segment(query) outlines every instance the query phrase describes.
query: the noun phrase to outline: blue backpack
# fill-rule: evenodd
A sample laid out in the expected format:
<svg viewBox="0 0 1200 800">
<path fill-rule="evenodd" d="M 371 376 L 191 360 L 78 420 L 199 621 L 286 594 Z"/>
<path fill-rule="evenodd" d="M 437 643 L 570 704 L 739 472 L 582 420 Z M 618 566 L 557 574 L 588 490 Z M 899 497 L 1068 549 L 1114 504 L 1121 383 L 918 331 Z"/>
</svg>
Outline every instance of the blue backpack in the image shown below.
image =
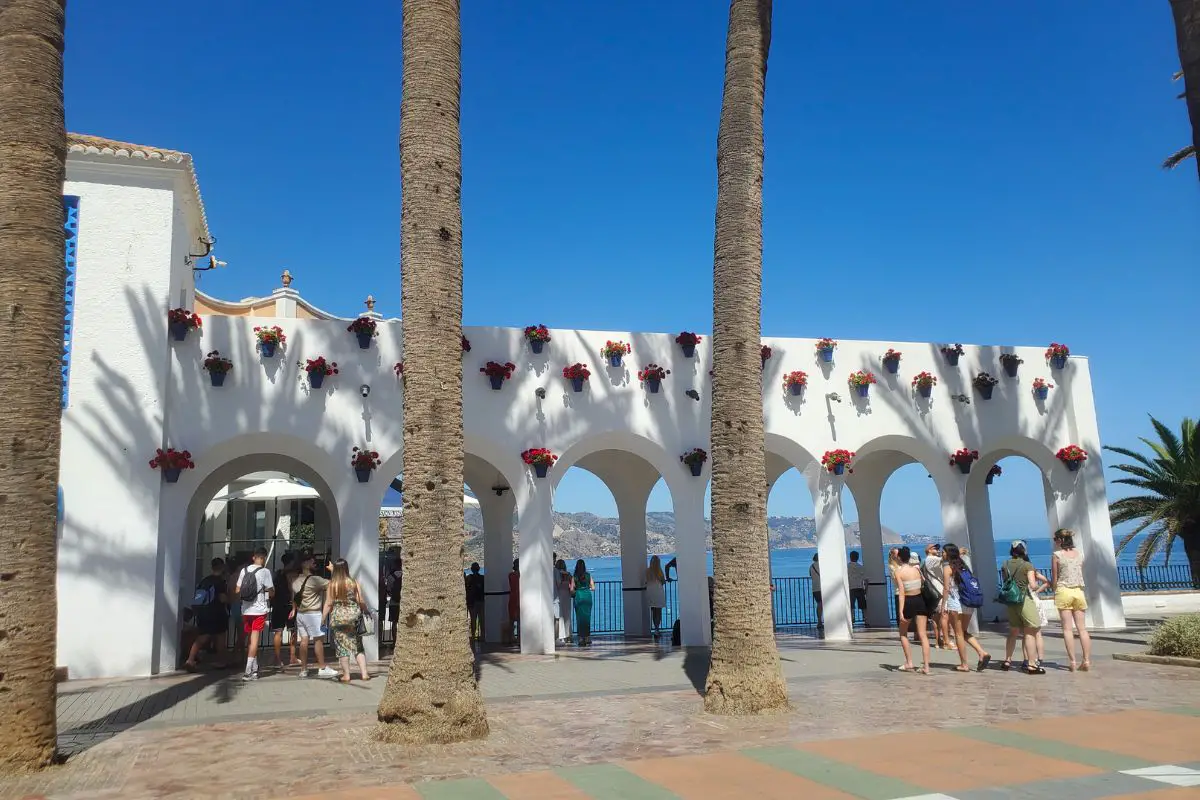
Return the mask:
<svg viewBox="0 0 1200 800">
<path fill-rule="evenodd" d="M 981 587 L 978 580 L 964 564 L 958 575 L 960 604 L 965 608 L 979 609 L 983 607 L 983 597 Z"/>
<path fill-rule="evenodd" d="M 202 581 L 195 591 L 192 603 L 193 607 L 200 608 L 210 606 L 216 603 L 218 598 L 217 586 L 212 581 Z"/>
</svg>

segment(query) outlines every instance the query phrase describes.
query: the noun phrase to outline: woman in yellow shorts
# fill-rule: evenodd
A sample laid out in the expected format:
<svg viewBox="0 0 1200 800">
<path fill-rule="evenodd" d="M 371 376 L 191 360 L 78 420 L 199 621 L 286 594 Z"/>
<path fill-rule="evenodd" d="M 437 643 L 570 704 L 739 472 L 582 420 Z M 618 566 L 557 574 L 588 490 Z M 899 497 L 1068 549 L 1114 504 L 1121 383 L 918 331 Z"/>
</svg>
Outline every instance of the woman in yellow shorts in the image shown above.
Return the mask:
<svg viewBox="0 0 1200 800">
<path fill-rule="evenodd" d="M 1060 529 L 1054 533 L 1055 549 L 1052 562 L 1051 583 L 1054 588 L 1054 601 L 1062 622 L 1064 641 L 1072 672 L 1076 671 L 1073 625 L 1078 634 L 1083 653 L 1083 662 L 1077 667 L 1082 671 L 1088 671 L 1090 667 L 1091 643 L 1085 620 L 1087 605 L 1084 589 L 1083 553 L 1075 548 L 1072 530 Z"/>
</svg>

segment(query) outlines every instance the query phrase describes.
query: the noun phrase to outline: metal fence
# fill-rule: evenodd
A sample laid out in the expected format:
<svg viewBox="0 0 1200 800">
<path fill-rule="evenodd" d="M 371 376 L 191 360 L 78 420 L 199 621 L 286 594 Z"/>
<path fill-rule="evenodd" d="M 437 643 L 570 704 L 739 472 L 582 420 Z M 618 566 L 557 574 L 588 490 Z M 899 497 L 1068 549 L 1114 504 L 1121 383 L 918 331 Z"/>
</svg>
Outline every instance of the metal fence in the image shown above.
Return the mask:
<svg viewBox="0 0 1200 800">
<path fill-rule="evenodd" d="M 1124 592 L 1138 592 L 1172 590 L 1187 590 L 1200 589 L 1200 582 L 1192 575 L 1189 564 L 1176 564 L 1174 565 L 1160 565 L 1141 568 L 1134 566 L 1118 566 L 1118 576 L 1120 589 Z"/>
</svg>

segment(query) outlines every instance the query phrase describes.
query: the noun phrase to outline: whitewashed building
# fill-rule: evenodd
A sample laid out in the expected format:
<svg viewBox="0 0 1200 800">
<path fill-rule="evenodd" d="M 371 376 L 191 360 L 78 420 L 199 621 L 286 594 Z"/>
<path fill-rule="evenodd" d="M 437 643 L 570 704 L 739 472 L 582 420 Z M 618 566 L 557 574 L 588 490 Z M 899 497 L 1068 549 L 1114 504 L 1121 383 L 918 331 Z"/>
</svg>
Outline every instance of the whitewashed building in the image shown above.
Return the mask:
<svg viewBox="0 0 1200 800">
<path fill-rule="evenodd" d="M 268 471 L 296 477 L 320 496 L 313 518 L 373 597 L 378 578 L 378 514 L 388 482 L 402 470 L 401 379 L 393 367 L 403 360 L 399 322 L 378 318 L 379 335 L 362 350 L 346 324 L 301 296 L 288 275 L 269 296 L 228 302 L 197 292 L 193 269 L 205 267 L 209 233 L 191 159 L 184 153 L 72 135 L 64 194 L 68 215 L 69 357 L 64 369 L 58 661 L 74 677 L 145 675 L 177 668 L 180 619 L 213 540 L 213 499 L 240 489 L 243 477 Z M 842 340 L 829 363 L 816 352 L 814 338 L 769 338 L 762 380 L 769 482 L 793 467 L 805 474 L 816 511 L 827 639 L 851 637 L 839 493 L 850 486 L 859 511 L 864 553 L 880 551 L 879 499 L 887 476 L 907 462 L 923 464 L 937 488 L 946 540 L 970 545 L 978 564 L 992 563 L 994 552 L 986 476 L 999 458 L 1019 454 L 1043 474 L 1047 528 L 1072 527 L 1086 552 L 1091 623 L 1100 629 L 1123 626 L 1088 360 L 1073 355 L 1061 369 L 1048 366 L 1041 347 L 968 346 L 954 367 L 934 344 Z M 702 646 L 709 638 L 704 517 L 707 464 L 697 477 L 679 460 L 684 451 L 707 447 L 710 412 L 708 335 L 689 358 L 671 333 L 559 330 L 540 354 L 534 354 L 518 328 L 466 328 L 471 350 L 463 353 L 467 484 L 480 502 L 484 523 L 489 638 L 498 637 L 515 516 L 520 530 L 522 651 L 553 653 L 551 602 L 552 501 L 556 482 L 571 465 L 592 471 L 612 490 L 619 510 L 625 586 L 642 587 L 646 560 L 645 501 L 661 476 L 670 493 L 677 529 L 683 643 Z M 173 484 L 148 465 L 157 448 L 188 449 L 195 464 Z M 197 311 L 204 325 L 179 343 L 168 334 L 167 311 L 175 306 Z M 887 624 L 883 565 L 868 558 L 873 623 Z M 545 478 L 537 478 L 520 456 L 531 447 L 548 447 L 561 458 Z M 349 465 L 355 445 L 379 452 L 383 464 L 365 484 Z M 269 359 L 256 348 L 254 326 L 281 326 L 287 345 Z M 301 366 L 318 355 L 337 362 L 339 373 L 314 390 Z M 223 386 L 214 387 L 201 364 L 216 349 L 235 365 Z M 824 451 L 854 450 L 853 474 L 833 475 L 818 463 Z M 517 371 L 496 391 L 478 370 L 488 361 L 513 362 Z M 672 371 L 656 394 L 637 379 L 637 371 L 652 361 Z M 615 368 L 598 355 L 606 340 L 628 341 L 633 351 Z M 626 633 L 646 632 L 649 617 L 640 603 L 626 601 Z M 1091 454 L 1083 468 L 1072 472 L 1054 454 L 1071 443 Z M 933 373 L 940 381 L 927 400 L 911 389 L 910 379 L 921 370 Z M 577 394 L 560 371 L 578 361 L 593 373 Z M 862 369 L 879 378 L 864 398 L 847 384 L 848 373 Z M 980 453 L 968 475 L 949 464 L 950 453 L 964 447 Z M 808 372 L 808 388 L 797 397 L 782 386 L 785 373 Z M 990 400 L 971 385 L 979 371 L 1000 377 Z M 896 374 L 887 372 L 880 358 L 889 347 L 904 353 Z M 1031 389 L 1033 377 L 1048 377 L 1055 387 L 1043 401 Z M 1014 378 L 1003 374 L 1000 355 L 1023 358 Z M 995 574 L 982 568 L 985 595 L 995 596 Z M 276 533 L 283 517 L 276 508 L 267 526 Z"/>
</svg>

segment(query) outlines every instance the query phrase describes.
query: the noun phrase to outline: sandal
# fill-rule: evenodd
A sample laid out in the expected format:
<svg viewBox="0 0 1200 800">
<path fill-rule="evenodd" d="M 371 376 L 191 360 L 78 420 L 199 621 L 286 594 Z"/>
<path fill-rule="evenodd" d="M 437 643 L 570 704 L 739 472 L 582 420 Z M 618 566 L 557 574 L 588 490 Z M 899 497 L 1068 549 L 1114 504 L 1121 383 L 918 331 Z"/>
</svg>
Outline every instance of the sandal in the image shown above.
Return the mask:
<svg viewBox="0 0 1200 800">
<path fill-rule="evenodd" d="M 972 671 L 968 665 L 964 664 L 960 664 L 959 666 L 955 667 L 955 671 L 966 673 L 968 673 Z"/>
<path fill-rule="evenodd" d="M 1029 664 L 1025 669 L 1026 674 L 1033 675 L 1046 675 L 1046 670 L 1042 666 L 1034 664 Z"/>
<path fill-rule="evenodd" d="M 915 673 L 917 671 L 915 666 L 905 665 L 899 666 L 896 671 L 911 673 Z"/>
<path fill-rule="evenodd" d="M 928 664 L 923 664 L 921 668 L 917 672 L 923 675 L 929 675 L 930 673 Z"/>
<path fill-rule="evenodd" d="M 976 668 L 976 671 L 981 672 L 985 670 L 991 662 L 992 658 L 989 654 L 985 654 L 979 661 Z"/>
<path fill-rule="evenodd" d="M 1004 671 L 1010 671 L 1012 667 L 1012 664 L 1010 660 L 1004 660 L 1001 665 L 1001 669 Z"/>
<path fill-rule="evenodd" d="M 1080 672 L 1089 672 L 1091 667 L 1090 661 L 1086 660 L 1082 662 L 1079 668 Z"/>
</svg>

